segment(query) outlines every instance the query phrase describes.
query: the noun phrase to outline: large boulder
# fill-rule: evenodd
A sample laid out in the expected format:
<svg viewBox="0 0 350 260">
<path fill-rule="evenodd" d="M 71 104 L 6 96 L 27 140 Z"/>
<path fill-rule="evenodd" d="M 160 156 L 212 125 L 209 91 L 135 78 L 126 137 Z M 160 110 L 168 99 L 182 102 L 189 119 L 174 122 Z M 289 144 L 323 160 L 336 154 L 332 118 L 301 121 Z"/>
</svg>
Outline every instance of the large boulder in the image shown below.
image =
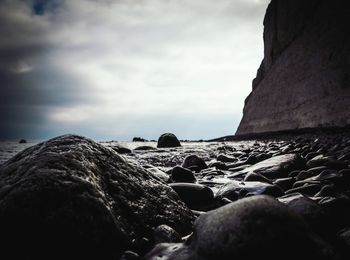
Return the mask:
<svg viewBox="0 0 350 260">
<path fill-rule="evenodd" d="M 64 135 L 26 149 L 5 163 L 0 168 L 0 221 L 1 247 L 2 255 L 11 254 L 11 259 L 117 259 L 125 249 L 138 247 L 134 241 L 142 241 L 142 237 L 148 238 L 153 236 L 152 228 L 165 224 L 173 228 L 183 236 L 190 232 L 194 217 L 191 212 L 179 199 L 176 193 L 169 187 L 143 168 L 133 165 L 111 149 L 105 147 L 91 140 L 76 135 Z"/>
<path fill-rule="evenodd" d="M 350 111 L 348 107 L 350 100 L 350 37 L 348 25 L 350 21 L 350 2 L 346 0 L 331 1 L 327 0 L 272 0 L 266 12 L 264 20 L 264 57 L 253 83 L 253 90 L 246 99 L 242 119 L 236 134 L 246 134 L 305 128 L 343 126 L 350 125 Z"/>
<path fill-rule="evenodd" d="M 163 134 L 159 137 L 157 145 L 158 148 L 162 148 L 177 147 L 181 146 L 180 142 L 179 141 L 175 135 L 171 133 L 167 133 Z"/>
<path fill-rule="evenodd" d="M 290 210 L 287 206 L 268 196 L 255 196 L 234 202 L 215 210 L 202 215 L 195 221 L 195 230 L 191 238 L 184 244 L 179 243 L 175 244 L 159 244 L 146 257 L 147 260 L 160 259 L 174 260 L 181 259 L 202 260 L 223 259 L 221 260 L 242 259 L 266 259 L 277 260 L 284 259 L 288 260 L 303 259 L 336 259 L 333 252 L 332 248 L 311 231 L 309 227 L 299 215 Z"/>
</svg>

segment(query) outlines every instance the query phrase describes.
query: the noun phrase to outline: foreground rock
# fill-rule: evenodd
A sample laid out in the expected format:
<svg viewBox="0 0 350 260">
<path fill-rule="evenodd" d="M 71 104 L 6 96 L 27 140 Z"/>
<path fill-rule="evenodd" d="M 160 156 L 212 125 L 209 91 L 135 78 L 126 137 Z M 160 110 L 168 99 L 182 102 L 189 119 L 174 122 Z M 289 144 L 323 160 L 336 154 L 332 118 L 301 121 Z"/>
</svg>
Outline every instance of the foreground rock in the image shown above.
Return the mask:
<svg viewBox="0 0 350 260">
<path fill-rule="evenodd" d="M 140 246 L 137 241 L 144 241 L 153 236 L 153 228 L 165 224 L 173 228 L 182 235 L 187 234 L 191 229 L 193 217 L 192 213 L 179 199 L 174 191 L 142 168 L 132 165 L 112 150 L 83 137 L 67 135 L 55 138 L 27 149 L 17 155 L 0 167 L 0 229 L 2 240 L 1 247 L 3 256 L 10 252 L 13 259 L 116 259 L 127 249 L 137 250 Z"/>
<path fill-rule="evenodd" d="M 157 145 L 158 148 L 162 148 L 177 147 L 181 146 L 180 142 L 179 141 L 175 135 L 171 133 L 167 133 L 163 134 L 159 137 Z"/>
<path fill-rule="evenodd" d="M 160 244 L 146 256 L 146 259 L 189 259 L 198 260 L 221 259 L 286 259 L 290 260 L 301 259 L 336 259 L 334 254 L 329 245 L 324 242 L 314 234 L 300 216 L 288 209 L 288 207 L 270 197 L 264 196 L 249 197 L 227 205 L 203 215 L 198 218 L 195 224 L 195 231 L 191 238 L 184 244 Z"/>
</svg>

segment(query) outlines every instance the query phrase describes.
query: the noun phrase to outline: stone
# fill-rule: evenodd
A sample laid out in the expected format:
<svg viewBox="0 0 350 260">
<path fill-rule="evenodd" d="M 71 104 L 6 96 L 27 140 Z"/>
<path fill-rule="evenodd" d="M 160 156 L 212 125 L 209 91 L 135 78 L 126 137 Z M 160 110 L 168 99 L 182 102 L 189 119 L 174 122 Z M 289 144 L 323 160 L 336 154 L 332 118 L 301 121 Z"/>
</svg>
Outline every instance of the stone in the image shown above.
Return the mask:
<svg viewBox="0 0 350 260">
<path fill-rule="evenodd" d="M 275 156 L 246 168 L 239 172 L 243 174 L 247 174 L 251 172 L 258 173 L 268 178 L 276 178 L 287 177 L 289 172 L 297 168 L 302 167 L 302 162 L 299 156 L 295 154 L 285 154 L 283 155 Z"/>
<path fill-rule="evenodd" d="M 217 158 L 218 161 L 225 162 L 236 162 L 237 160 L 237 158 L 235 157 L 228 156 L 223 154 L 219 154 Z"/>
<path fill-rule="evenodd" d="M 328 127 L 341 127 L 350 125 L 350 111 L 347 106 L 350 102 L 350 78 L 349 69 L 350 39 L 348 32 L 350 2 L 346 0 L 341 0 L 334 2 L 313 0 L 303 1 L 287 0 L 283 1 L 271 0 L 264 19 L 264 57 L 253 83 L 252 91 L 245 100 L 242 119 L 236 133 L 238 135 L 309 128 Z"/>
<path fill-rule="evenodd" d="M 151 146 L 139 146 L 134 149 L 136 151 L 151 151 L 156 150 L 156 148 Z"/>
<path fill-rule="evenodd" d="M 19 142 L 21 144 L 27 143 L 27 140 L 23 139 L 20 139 Z"/>
<path fill-rule="evenodd" d="M 180 147 L 181 145 L 179 141 L 175 135 L 171 133 L 167 133 L 163 134 L 159 137 L 157 145 L 158 148 L 163 148 L 176 147 Z"/>
<path fill-rule="evenodd" d="M 227 198 L 233 201 L 239 198 L 255 195 L 269 195 L 275 197 L 283 196 L 284 194 L 281 188 L 264 182 L 252 181 L 242 182 L 244 181 L 237 181 L 233 180 L 224 185 L 219 188 L 216 194 L 216 198 Z"/>
<path fill-rule="evenodd" d="M 175 230 L 170 227 L 166 225 L 161 225 L 154 229 L 154 240 L 155 244 L 162 243 L 177 243 L 182 241 L 181 237 Z"/>
<path fill-rule="evenodd" d="M 332 157 L 328 156 L 318 155 L 307 162 L 307 166 L 308 168 L 312 168 L 322 166 L 326 166 L 327 168 L 340 170 L 346 168 L 347 166 L 346 162 L 336 160 Z"/>
<path fill-rule="evenodd" d="M 182 167 L 186 168 L 190 168 L 191 167 L 196 166 L 200 169 L 202 170 L 208 168 L 208 167 L 205 161 L 201 158 L 196 155 L 188 155 L 184 160 Z"/>
<path fill-rule="evenodd" d="M 49 259 L 64 259 L 68 256 L 72 259 L 116 259 L 131 246 L 133 240 L 143 237 L 152 237 L 153 228 L 163 224 L 169 225 L 182 235 L 186 235 L 190 232 L 194 215 L 179 199 L 176 193 L 169 187 L 142 168 L 133 164 L 110 149 L 89 139 L 74 135 L 64 135 L 46 141 L 24 150 L 0 166 L 0 227 L 2 238 L 2 255 L 10 253 L 12 259 L 47 259 L 48 255 L 44 252 L 50 252 Z M 22 250 L 12 250 L 14 246 Z"/>
<path fill-rule="evenodd" d="M 197 181 L 192 171 L 182 167 L 178 166 L 177 166 L 173 168 L 171 172 L 171 179 L 169 179 L 173 182 L 189 182 L 189 183 Z"/>
<path fill-rule="evenodd" d="M 282 188 L 283 191 L 285 191 L 292 188 L 293 185 L 295 181 L 295 178 L 291 177 L 286 177 L 288 178 L 281 178 L 277 179 L 272 183 L 274 184 L 281 188 Z"/>
<path fill-rule="evenodd" d="M 132 142 L 146 142 L 147 140 L 143 138 L 139 137 L 134 137 L 132 140 Z"/>
<path fill-rule="evenodd" d="M 256 196 L 239 200 L 207 213 L 199 216 L 195 223 L 195 229 L 193 234 L 184 244 L 160 244 L 145 257 L 146 260 L 157 259 L 165 259 L 169 260 L 182 259 L 205 260 L 218 259 L 222 260 L 237 259 L 267 259 L 276 260 L 284 259 L 288 260 L 303 259 L 337 259 L 331 246 L 318 237 L 309 227 L 299 215 L 295 213 L 283 204 L 272 198 L 267 196 Z"/>
<path fill-rule="evenodd" d="M 213 203 L 214 197 L 213 191 L 208 187 L 200 184 L 188 183 L 173 183 L 168 185 L 174 189 L 179 196 L 182 201 L 190 208 L 192 209 L 199 210 L 206 206 L 207 206 Z"/>
<path fill-rule="evenodd" d="M 129 154 L 133 152 L 128 148 L 125 147 L 121 145 L 116 145 L 116 144 L 112 146 L 109 147 L 118 153 L 121 154 Z"/>
<path fill-rule="evenodd" d="M 315 194 L 321 190 L 321 185 L 317 184 L 310 184 L 306 183 L 305 185 L 296 187 L 288 190 L 284 193 L 289 194 L 293 193 L 298 192 L 304 195 L 310 196 L 314 196 Z"/>
<path fill-rule="evenodd" d="M 245 182 L 250 181 L 256 181 L 263 182 L 267 183 L 272 184 L 272 181 L 260 174 L 259 173 L 251 172 L 252 173 L 248 173 L 244 178 L 244 180 Z"/>
</svg>

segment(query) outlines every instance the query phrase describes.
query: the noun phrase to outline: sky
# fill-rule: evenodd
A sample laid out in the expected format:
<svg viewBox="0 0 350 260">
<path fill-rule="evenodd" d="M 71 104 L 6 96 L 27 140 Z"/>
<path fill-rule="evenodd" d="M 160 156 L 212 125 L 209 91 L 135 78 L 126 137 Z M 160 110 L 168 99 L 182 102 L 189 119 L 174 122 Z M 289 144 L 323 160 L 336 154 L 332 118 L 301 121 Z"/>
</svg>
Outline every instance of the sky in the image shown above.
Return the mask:
<svg viewBox="0 0 350 260">
<path fill-rule="evenodd" d="M 244 100 L 251 90 L 251 83 L 263 57 L 263 17 L 269 0 L 71 0 L 0 0 L 0 139 L 45 139 L 68 133 L 78 134 L 98 140 L 130 140 L 136 136 L 156 140 L 162 133 L 172 132 L 180 139 L 208 139 L 234 134 L 242 116 Z"/>
</svg>

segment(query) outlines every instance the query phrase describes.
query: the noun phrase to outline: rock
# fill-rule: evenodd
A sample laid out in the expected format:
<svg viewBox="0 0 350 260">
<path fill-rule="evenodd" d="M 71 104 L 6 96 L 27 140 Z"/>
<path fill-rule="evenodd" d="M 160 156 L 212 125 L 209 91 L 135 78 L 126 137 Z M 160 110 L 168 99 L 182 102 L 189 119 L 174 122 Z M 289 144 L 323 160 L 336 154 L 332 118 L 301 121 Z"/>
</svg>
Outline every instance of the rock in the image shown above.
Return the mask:
<svg viewBox="0 0 350 260">
<path fill-rule="evenodd" d="M 295 181 L 295 178 L 291 177 L 287 177 L 289 178 L 283 178 L 277 179 L 272 183 L 280 187 L 284 191 L 285 191 L 292 188 L 293 185 Z"/>
<path fill-rule="evenodd" d="M 214 197 L 213 191 L 209 188 L 205 186 L 200 184 L 186 183 L 175 183 L 168 185 L 176 191 L 180 198 L 186 205 L 192 209 L 199 210 L 200 210 L 204 207 L 209 205 L 214 202 L 213 201 Z"/>
<path fill-rule="evenodd" d="M 0 166 L 0 228 L 2 237 L 7 237 L 2 242 L 2 254 L 11 253 L 11 259 L 48 259 L 46 252 L 51 252 L 49 259 L 64 259 L 68 256 L 72 259 L 116 259 L 132 244 L 132 240 L 142 237 L 150 237 L 154 231 L 151 229 L 163 223 L 170 226 L 183 235 L 190 233 L 194 217 L 190 210 L 179 200 L 177 194 L 169 187 L 154 177 L 142 168 L 130 163 L 113 151 L 91 140 L 76 135 L 64 135 L 28 148 Z M 22 250 L 11 250 L 14 245 Z"/>
<path fill-rule="evenodd" d="M 314 201 L 309 198 L 303 196 L 298 198 L 293 199 L 288 202 L 287 205 L 291 210 L 303 217 L 303 218 L 315 232 L 327 237 L 331 230 L 332 222 L 331 222 L 323 208 Z"/>
<path fill-rule="evenodd" d="M 208 167 L 204 160 L 196 155 L 188 155 L 184 160 L 182 167 L 186 168 L 190 168 L 191 167 L 196 166 L 200 169 L 202 170 L 208 168 Z"/>
<path fill-rule="evenodd" d="M 132 140 L 132 142 L 146 142 L 147 140 L 143 138 L 139 137 L 134 137 Z"/>
<path fill-rule="evenodd" d="M 318 155 L 307 162 L 307 166 L 308 168 L 312 168 L 322 166 L 326 166 L 327 168 L 341 170 L 341 169 L 345 169 L 347 166 L 346 162 L 341 161 L 337 160 L 329 156 Z"/>
<path fill-rule="evenodd" d="M 277 186 L 262 182 L 252 181 L 243 182 L 241 181 L 232 181 L 220 187 L 216 194 L 216 198 L 227 198 L 233 201 L 239 198 L 254 195 L 269 195 L 275 197 L 283 196 L 284 192 Z"/>
<path fill-rule="evenodd" d="M 149 151 L 156 150 L 156 148 L 151 146 L 139 146 L 137 147 L 133 150 L 140 151 Z"/>
<path fill-rule="evenodd" d="M 252 172 L 250 173 L 249 173 L 245 176 L 244 180 L 245 182 L 250 181 L 254 181 L 263 182 L 267 183 L 272 184 L 272 181 L 265 177 L 260 174 Z"/>
<path fill-rule="evenodd" d="M 236 133 L 238 135 L 308 128 L 327 127 L 342 127 L 350 124 L 350 111 L 347 106 L 350 102 L 350 78 L 349 70 L 350 38 L 348 32 L 350 2 L 346 0 L 340 0 L 335 2 L 311 0 L 307 1 L 297 1 L 289 0 L 285 1 L 271 0 L 264 19 L 264 57 L 253 83 L 252 91 L 246 99 L 243 111 L 243 117 Z"/>
<path fill-rule="evenodd" d="M 182 259 L 207 260 L 214 259 L 226 260 L 233 259 L 267 259 L 276 260 L 284 259 L 288 260 L 303 259 L 335 259 L 335 256 L 330 246 L 311 231 L 307 225 L 300 216 L 292 211 L 285 205 L 268 196 L 256 196 L 237 201 L 202 215 L 196 220 L 194 234 L 183 244 L 160 244 L 145 257 L 146 260 L 157 259 L 165 259 L 169 260 Z"/>
<path fill-rule="evenodd" d="M 189 183 L 197 181 L 192 171 L 182 167 L 178 166 L 177 166 L 173 168 L 171 172 L 171 181 L 174 182 L 189 182 Z"/>
<path fill-rule="evenodd" d="M 167 182 L 169 181 L 169 177 L 166 173 L 155 167 L 147 167 L 146 170 L 148 171 L 155 177 L 166 183 Z"/>
<path fill-rule="evenodd" d="M 109 147 L 118 153 L 121 154 L 129 154 L 133 152 L 129 149 L 123 146 L 119 145 L 115 145 L 117 144 L 114 145 Z"/>
<path fill-rule="evenodd" d="M 283 155 L 275 156 L 269 159 L 260 162 L 244 169 L 239 172 L 243 174 L 247 174 L 251 172 L 258 173 L 268 178 L 276 178 L 287 177 L 289 172 L 298 168 L 302 166 L 302 163 L 299 156 L 295 154 L 285 154 Z"/>
<path fill-rule="evenodd" d="M 337 197 L 326 197 L 319 201 L 319 205 L 323 206 L 322 207 L 330 217 L 331 220 L 333 225 L 336 225 L 337 229 L 339 230 L 350 226 L 350 200 L 348 197 L 344 196 L 341 196 Z"/>
<path fill-rule="evenodd" d="M 154 241 L 156 244 L 161 243 L 177 243 L 182 241 L 181 238 L 181 237 L 175 230 L 170 227 L 166 225 L 159 225 L 154 231 Z"/>
<path fill-rule="evenodd" d="M 20 139 L 19 142 L 21 144 L 27 143 L 27 140 L 23 139 Z"/>
<path fill-rule="evenodd" d="M 307 182 L 307 184 L 287 190 L 287 191 L 284 193 L 289 194 L 297 192 L 300 193 L 304 195 L 310 196 L 314 196 L 316 193 L 320 191 L 321 187 L 321 185 L 317 184 L 308 184 Z"/>
<path fill-rule="evenodd" d="M 237 160 L 237 158 L 228 156 L 223 154 L 219 154 L 217 158 L 218 161 L 225 162 L 236 162 Z"/>
<path fill-rule="evenodd" d="M 175 135 L 171 133 L 167 133 L 163 134 L 159 137 L 157 145 L 158 148 L 162 148 L 177 147 L 181 146 L 180 142 L 179 141 Z"/>
<path fill-rule="evenodd" d="M 136 253 L 128 250 L 126 251 L 125 251 L 120 259 L 121 260 L 139 260 L 142 258 Z"/>
</svg>

